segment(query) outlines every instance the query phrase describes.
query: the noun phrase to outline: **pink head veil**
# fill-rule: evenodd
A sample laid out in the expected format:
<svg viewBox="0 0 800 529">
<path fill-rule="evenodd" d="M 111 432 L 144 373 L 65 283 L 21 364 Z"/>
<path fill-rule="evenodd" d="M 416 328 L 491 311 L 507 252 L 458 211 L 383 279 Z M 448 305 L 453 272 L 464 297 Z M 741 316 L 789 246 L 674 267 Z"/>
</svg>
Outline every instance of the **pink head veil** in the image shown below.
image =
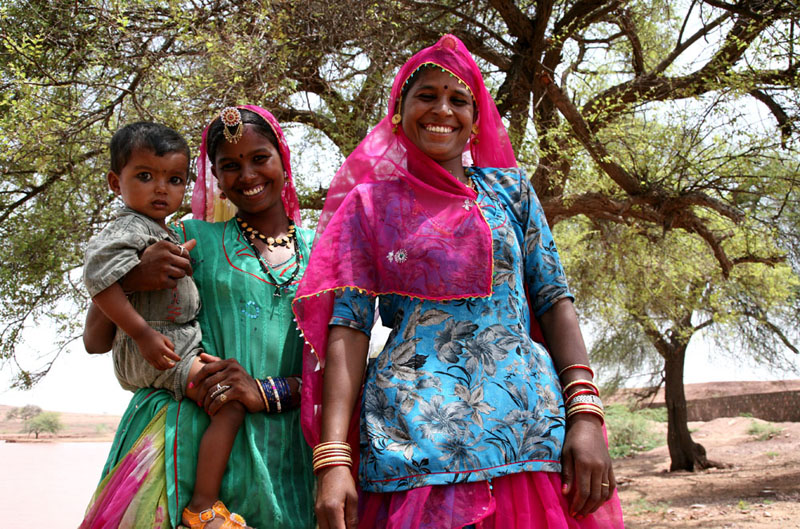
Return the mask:
<svg viewBox="0 0 800 529">
<path fill-rule="evenodd" d="M 319 413 L 328 328 L 336 291 L 349 288 L 375 295 L 393 293 L 424 299 L 443 300 L 491 295 L 492 261 L 491 230 L 477 207 L 473 207 L 476 194 L 427 156 L 406 137 L 401 126 L 394 132 L 391 120 L 399 105 L 403 86 L 419 68 L 429 66 L 444 69 L 469 88 L 477 107 L 477 133 L 464 147 L 464 158 L 480 166 L 508 168 L 517 166 L 511 145 L 497 109 L 474 60 L 462 42 L 452 35 L 445 35 L 436 44 L 417 53 L 401 68 L 394 80 L 387 114 L 348 157 L 333 179 L 317 229 L 317 240 L 293 305 L 299 328 L 305 339 L 302 408 L 302 421 L 307 440 L 313 446 L 319 441 Z M 351 434 L 357 434 L 357 412 L 351 427 Z M 358 446 L 357 437 L 350 436 L 354 446 Z"/>
<path fill-rule="evenodd" d="M 220 116 L 215 116 L 203 131 L 199 155 L 197 161 L 197 179 L 194 186 L 191 203 L 193 218 L 210 222 L 223 221 L 230 219 L 235 214 L 235 206 L 228 201 L 221 198 L 216 179 L 211 172 L 211 161 L 208 157 L 207 150 L 207 136 L 210 125 Z M 252 105 L 242 105 L 235 108 L 249 110 L 261 116 L 269 125 L 278 141 L 277 146 L 286 175 L 285 184 L 281 197 L 287 216 L 299 226 L 301 224 L 300 209 L 292 174 L 289 148 L 282 130 L 278 122 L 270 112 L 260 107 Z"/>
</svg>

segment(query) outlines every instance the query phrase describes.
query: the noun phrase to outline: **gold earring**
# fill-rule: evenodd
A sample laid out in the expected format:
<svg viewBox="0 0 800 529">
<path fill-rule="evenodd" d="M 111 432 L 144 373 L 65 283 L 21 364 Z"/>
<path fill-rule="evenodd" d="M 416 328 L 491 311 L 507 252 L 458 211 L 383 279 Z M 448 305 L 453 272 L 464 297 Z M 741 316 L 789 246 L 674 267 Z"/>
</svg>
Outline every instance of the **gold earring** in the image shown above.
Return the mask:
<svg viewBox="0 0 800 529">
<path fill-rule="evenodd" d="M 400 114 L 396 113 L 391 117 L 392 129 L 393 133 L 397 133 L 397 131 L 398 127 L 401 122 L 402 118 Z"/>
<path fill-rule="evenodd" d="M 478 135 L 479 130 L 477 125 L 476 123 L 472 125 L 471 131 L 473 135 Z"/>
</svg>

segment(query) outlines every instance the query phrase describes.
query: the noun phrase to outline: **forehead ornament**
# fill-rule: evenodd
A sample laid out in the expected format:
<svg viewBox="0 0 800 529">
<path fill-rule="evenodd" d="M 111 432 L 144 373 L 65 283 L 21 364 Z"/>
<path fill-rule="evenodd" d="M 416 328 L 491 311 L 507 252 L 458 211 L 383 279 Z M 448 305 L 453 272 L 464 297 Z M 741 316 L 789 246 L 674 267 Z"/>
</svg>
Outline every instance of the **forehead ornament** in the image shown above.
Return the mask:
<svg viewBox="0 0 800 529">
<path fill-rule="evenodd" d="M 226 140 L 230 143 L 237 143 L 241 138 L 243 134 L 243 124 L 241 114 L 238 108 L 234 107 L 225 107 L 220 113 L 220 119 L 223 125 L 223 134 Z"/>
</svg>

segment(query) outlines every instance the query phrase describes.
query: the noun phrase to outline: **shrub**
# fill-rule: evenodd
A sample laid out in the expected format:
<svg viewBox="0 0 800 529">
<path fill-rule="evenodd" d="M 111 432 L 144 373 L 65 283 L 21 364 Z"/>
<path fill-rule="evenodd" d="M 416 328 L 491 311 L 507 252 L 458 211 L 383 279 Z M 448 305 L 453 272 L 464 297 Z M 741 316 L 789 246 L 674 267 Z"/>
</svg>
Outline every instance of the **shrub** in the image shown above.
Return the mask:
<svg viewBox="0 0 800 529">
<path fill-rule="evenodd" d="M 770 439 L 782 432 L 782 429 L 768 422 L 762 422 L 752 421 L 747 431 L 748 435 L 753 435 L 758 441 L 765 441 Z"/>
<path fill-rule="evenodd" d="M 666 419 L 666 410 L 653 409 L 633 410 L 622 404 L 613 404 L 606 407 L 606 422 L 609 438 L 609 451 L 612 458 L 624 457 L 636 452 L 649 450 L 664 443 L 664 437 L 652 430 L 653 422 L 659 422 Z"/>
</svg>

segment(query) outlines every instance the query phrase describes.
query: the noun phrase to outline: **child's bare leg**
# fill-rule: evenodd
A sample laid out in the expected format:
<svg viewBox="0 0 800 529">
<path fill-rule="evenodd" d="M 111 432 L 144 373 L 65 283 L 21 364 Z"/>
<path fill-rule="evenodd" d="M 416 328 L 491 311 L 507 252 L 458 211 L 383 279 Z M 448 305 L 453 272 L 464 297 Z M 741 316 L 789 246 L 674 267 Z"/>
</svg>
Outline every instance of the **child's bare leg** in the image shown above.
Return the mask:
<svg viewBox="0 0 800 529">
<path fill-rule="evenodd" d="M 217 413 L 210 417 L 210 424 L 204 433 L 199 446 L 195 485 L 192 499 L 188 507 L 192 511 L 198 513 L 211 507 L 219 498 L 219 490 L 237 432 L 246 414 L 246 408 L 238 401 L 231 401 L 221 407 Z M 197 358 L 190 370 L 188 379 L 191 380 L 204 364 Z M 197 400 L 196 388 L 186 390 L 186 395 L 194 400 Z M 213 528 L 221 524 L 223 520 L 217 519 L 207 526 Z M 235 511 L 235 506 L 228 506 L 231 510 Z"/>
</svg>

